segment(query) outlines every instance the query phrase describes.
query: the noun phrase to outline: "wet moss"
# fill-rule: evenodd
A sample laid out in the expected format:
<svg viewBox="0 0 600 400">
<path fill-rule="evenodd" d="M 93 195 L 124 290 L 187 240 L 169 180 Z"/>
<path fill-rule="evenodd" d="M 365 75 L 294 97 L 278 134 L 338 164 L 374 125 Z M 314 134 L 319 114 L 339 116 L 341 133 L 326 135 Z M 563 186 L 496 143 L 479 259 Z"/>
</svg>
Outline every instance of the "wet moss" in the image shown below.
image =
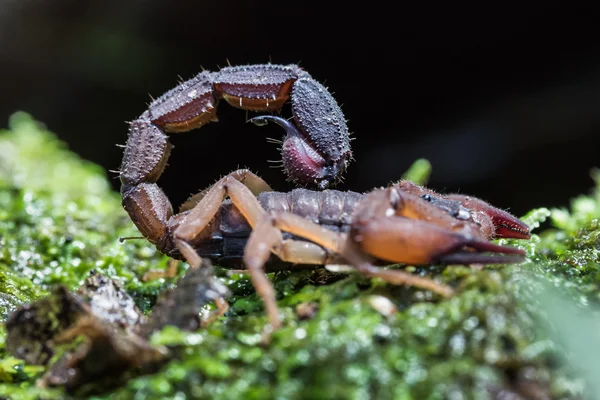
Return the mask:
<svg viewBox="0 0 600 400">
<path fill-rule="evenodd" d="M 262 305 L 246 275 L 217 272 L 233 293 L 230 313 L 206 329 L 189 334 L 168 326 L 151 338 L 154 343 L 176 347 L 177 357 L 155 374 L 137 377 L 121 388 L 100 394 L 97 398 L 250 398 L 441 398 L 492 398 L 500 393 L 528 398 L 573 398 L 598 395 L 583 362 L 572 356 L 582 352 L 567 339 L 575 332 L 593 332 L 590 322 L 562 331 L 560 321 L 567 315 L 599 315 L 600 174 L 593 172 L 597 187 L 592 194 L 574 199 L 568 210 L 536 209 L 523 218 L 528 224 L 548 226 L 529 241 L 509 241 L 527 250 L 528 262 L 514 266 L 491 266 L 483 270 L 458 266 L 410 268 L 415 273 L 431 276 L 457 288 L 457 295 L 445 301 L 426 291 L 392 286 L 358 276 L 316 271 L 281 272 L 269 275 L 275 284 L 284 325 L 267 346 L 261 344 L 261 333 L 267 321 Z M 165 268 L 167 260 L 144 240 L 119 242 L 118 237 L 137 236 L 136 229 L 122 210 L 118 194 L 111 191 L 104 171 L 72 154 L 51 133 L 23 112 L 12 116 L 9 129 L 0 133 L 0 316 L 4 319 L 18 305 L 40 298 L 57 282 L 75 290 L 93 268 L 120 281 L 144 312 L 150 310 L 160 292 L 174 283 L 172 279 L 143 283 L 142 276 L 151 269 Z M 15 399 L 64 398 L 64 392 L 37 388 L 33 383 L 43 370 L 6 355 L 3 329 L 0 333 L 0 395 Z M 405 176 L 420 181 L 426 180 L 431 168 L 422 160 Z"/>
</svg>

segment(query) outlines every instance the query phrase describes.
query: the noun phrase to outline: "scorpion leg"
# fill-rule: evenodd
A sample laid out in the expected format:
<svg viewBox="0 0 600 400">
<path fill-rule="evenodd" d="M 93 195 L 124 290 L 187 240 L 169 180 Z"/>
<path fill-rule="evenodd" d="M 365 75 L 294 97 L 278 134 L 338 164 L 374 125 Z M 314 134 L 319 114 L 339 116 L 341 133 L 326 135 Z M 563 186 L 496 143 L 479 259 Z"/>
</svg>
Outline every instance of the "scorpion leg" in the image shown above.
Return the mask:
<svg viewBox="0 0 600 400">
<path fill-rule="evenodd" d="M 254 227 L 256 223 L 265 212 L 258 202 L 254 193 L 245 185 L 246 181 L 255 182 L 258 177 L 248 170 L 243 169 L 235 171 L 219 180 L 205 192 L 201 199 L 188 213 L 173 232 L 174 242 L 176 246 L 192 267 L 198 267 L 201 263 L 201 258 L 189 243 L 204 230 L 214 218 L 225 196 L 229 196 L 234 204 L 239 210 L 250 225 Z"/>
<path fill-rule="evenodd" d="M 276 296 L 273 286 L 266 276 L 263 269 L 264 264 L 269 257 L 272 249 L 283 240 L 281 231 L 272 228 L 272 221 L 268 218 L 263 218 L 254 228 L 247 243 L 244 255 L 244 263 L 249 272 L 252 281 L 257 293 L 263 300 L 272 330 L 277 330 L 280 326 L 280 319 L 276 302 Z"/>
<path fill-rule="evenodd" d="M 237 170 L 228 175 L 233 176 L 238 176 L 240 181 L 251 191 L 254 196 L 258 196 L 261 192 L 269 192 L 273 191 L 271 187 L 261 177 L 246 170 Z M 180 212 L 182 212 L 191 209 L 201 201 L 211 188 L 210 187 L 194 195 L 180 206 Z"/>
<path fill-rule="evenodd" d="M 247 242 L 244 253 L 244 263 L 247 268 L 258 294 L 263 300 L 272 329 L 276 331 L 280 326 L 280 320 L 276 303 L 275 293 L 272 285 L 264 273 L 264 266 L 272 253 L 278 256 L 282 261 L 299 264 L 312 264 L 316 265 L 337 264 L 341 262 L 340 257 L 329 252 L 318 244 L 296 240 L 284 240 L 281 231 L 277 226 L 278 220 L 275 213 L 270 213 L 265 215 L 254 228 Z M 297 217 L 303 221 L 302 217 Z"/>
<path fill-rule="evenodd" d="M 430 279 L 418 277 L 400 270 L 388 270 L 377 267 L 372 264 L 373 258 L 361 252 L 359 248 L 355 245 L 347 235 L 336 233 L 295 214 L 282 212 L 283 213 L 272 213 L 269 218 L 265 220 L 265 226 L 270 227 L 274 231 L 285 231 L 309 240 L 339 255 L 346 263 L 350 263 L 359 272 L 365 275 L 378 278 L 395 285 L 408 285 L 430 290 L 445 297 L 451 296 L 453 292 L 451 288 Z M 246 249 L 244 260 L 247 266 L 257 269 L 261 268 L 268 256 L 263 254 L 261 259 L 255 256 L 259 249 L 263 251 L 276 245 L 276 241 L 272 238 L 270 242 L 265 242 L 259 239 L 266 236 L 263 234 L 256 234 L 253 241 L 249 240 Z"/>
</svg>

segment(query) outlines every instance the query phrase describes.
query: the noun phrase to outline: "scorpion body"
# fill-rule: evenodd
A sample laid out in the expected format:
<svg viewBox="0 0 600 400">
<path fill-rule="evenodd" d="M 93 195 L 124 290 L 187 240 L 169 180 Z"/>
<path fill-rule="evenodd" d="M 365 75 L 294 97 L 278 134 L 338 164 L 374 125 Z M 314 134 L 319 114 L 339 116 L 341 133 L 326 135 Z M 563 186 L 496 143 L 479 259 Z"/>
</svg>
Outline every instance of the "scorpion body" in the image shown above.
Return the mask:
<svg viewBox="0 0 600 400">
<path fill-rule="evenodd" d="M 167 133 L 188 131 L 216 119 L 216 103 L 221 99 L 236 107 L 251 111 L 278 111 L 289 100 L 292 106 L 293 122 L 273 115 L 258 116 L 250 120 L 258 125 L 273 121 L 286 131 L 282 146 L 283 167 L 291 180 L 323 190 L 339 181 L 351 157 L 348 130 L 339 106 L 325 88 L 297 66 L 281 66 L 268 64 L 225 68 L 216 73 L 205 72 L 173 89 L 150 104 L 150 108 L 131 124 L 120 173 L 123 205 L 140 232 L 162 252 L 172 257 L 187 260 L 192 268 L 200 268 L 203 257 L 209 257 L 221 264 L 241 265 L 247 269 L 255 287 L 265 304 L 271 327 L 276 330 L 280 325 L 274 290 L 264 273 L 266 265 L 310 265 L 345 264 L 353 267 L 360 273 L 398 285 L 410 285 L 432 291 L 442 296 L 450 296 L 454 289 L 433 280 L 413 275 L 397 269 L 385 269 L 375 266 L 383 263 L 426 264 L 495 264 L 521 262 L 525 251 L 513 247 L 496 245 L 488 241 L 497 237 L 529 239 L 529 228 L 517 218 L 479 199 L 462 195 L 443 195 L 405 181 L 364 194 L 328 190 L 316 192 L 300 188 L 287 193 L 274 192 L 261 178 L 247 170 L 237 170 L 222 178 L 209 188 L 193 196 L 175 214 L 167 197 L 156 183 L 165 168 L 171 149 Z"/>
<path fill-rule="evenodd" d="M 353 228 L 354 215 L 360 203 L 367 195 L 356 192 L 332 190 L 318 191 L 300 188 L 287 192 L 268 191 L 259 193 L 256 198 L 260 207 L 270 214 L 290 213 L 303 218 L 334 233 L 349 234 Z M 209 258 L 222 267 L 231 268 L 244 268 L 243 258 L 248 240 L 252 232 L 252 227 L 230 199 L 224 199 L 211 221 L 190 243 L 200 257 Z M 405 181 L 398 184 L 407 190 L 419 195 L 423 202 L 432 204 L 451 217 L 469 225 L 469 230 L 486 239 L 503 235 L 497 232 L 501 227 L 495 227 L 492 221 L 463 206 L 460 201 L 439 195 Z M 462 261 L 454 255 L 450 258 L 455 258 L 457 262 L 472 263 L 511 262 L 521 259 L 485 255 L 464 253 Z M 263 267 L 268 271 L 289 269 L 291 264 L 272 254 Z M 321 248 L 321 258 L 317 264 L 328 264 L 342 261 L 325 248 Z M 282 232 L 283 241 L 301 241 L 304 246 L 314 245 L 308 240 L 288 232 Z M 174 258 L 184 258 L 175 245 L 170 246 L 161 250 Z M 292 268 L 315 268 L 316 265 L 295 263 Z M 502 212 L 505 219 L 511 215 L 495 209 L 494 215 Z M 490 246 L 491 251 L 506 251 L 507 248 L 494 248 Z M 432 257 L 430 263 L 442 261 Z M 385 260 L 379 260 L 375 263 L 385 263 Z M 520 236 L 516 232 L 511 237 Z M 181 215 L 186 216 L 186 210 Z"/>
</svg>

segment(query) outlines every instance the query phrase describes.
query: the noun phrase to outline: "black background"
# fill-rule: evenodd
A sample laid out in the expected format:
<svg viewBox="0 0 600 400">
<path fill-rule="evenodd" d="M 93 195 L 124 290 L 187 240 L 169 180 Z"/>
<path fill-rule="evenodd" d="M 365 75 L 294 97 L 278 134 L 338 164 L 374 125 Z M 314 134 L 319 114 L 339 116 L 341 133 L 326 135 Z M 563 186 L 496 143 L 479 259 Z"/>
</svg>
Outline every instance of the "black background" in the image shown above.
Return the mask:
<svg viewBox="0 0 600 400">
<path fill-rule="evenodd" d="M 569 198 L 588 191 L 593 184 L 588 171 L 600 163 L 600 51 L 597 10 L 553 5 L 520 5 L 514 8 L 500 2 L 483 8 L 438 6 L 434 3 L 406 6 L 396 2 L 360 2 L 356 3 L 241 1 L 163 1 L 5 0 L 0 3 L 0 120 L 3 127 L 12 111 L 25 110 L 43 122 L 81 156 L 111 169 L 118 169 L 122 152 L 115 144 L 126 142 L 126 120 L 132 120 L 144 111 L 150 94 L 156 97 L 177 84 L 178 76 L 189 79 L 203 68 L 251 63 L 299 63 L 316 79 L 326 84 L 342 106 L 355 137 L 353 149 L 356 161 L 350 165 L 343 188 L 362 191 L 394 181 L 416 158 L 427 157 L 433 165 L 431 188 L 474 194 L 519 215 L 536 206 L 566 206 Z M 281 191 L 291 187 L 278 169 L 269 168 L 268 159 L 279 159 L 276 146 L 266 142 L 265 137 L 281 137 L 281 130 L 272 125 L 260 129 L 245 123 L 246 114 L 223 103 L 219 109 L 220 122 L 173 138 L 175 147 L 169 167 L 159 182 L 176 204 L 238 166 L 248 166 Z"/>
</svg>

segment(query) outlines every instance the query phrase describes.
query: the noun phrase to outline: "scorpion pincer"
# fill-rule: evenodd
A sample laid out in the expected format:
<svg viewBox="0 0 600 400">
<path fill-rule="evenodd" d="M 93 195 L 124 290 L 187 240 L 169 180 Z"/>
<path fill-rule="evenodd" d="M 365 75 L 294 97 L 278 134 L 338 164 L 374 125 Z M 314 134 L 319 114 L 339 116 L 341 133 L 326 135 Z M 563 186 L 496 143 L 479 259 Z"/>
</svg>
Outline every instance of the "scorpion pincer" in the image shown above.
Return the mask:
<svg viewBox="0 0 600 400">
<path fill-rule="evenodd" d="M 174 214 L 171 204 L 156 182 L 164 169 L 171 149 L 166 132 L 186 131 L 215 119 L 215 98 L 222 98 L 234 106 L 255 111 L 279 110 L 291 93 L 292 108 L 296 125 L 275 116 L 255 117 L 254 122 L 272 121 L 284 127 L 286 135 L 282 149 L 285 169 L 292 179 L 305 184 L 313 183 L 322 190 L 339 179 L 351 156 L 345 120 L 333 98 L 324 88 L 296 66 L 267 65 L 224 68 L 217 73 L 204 72 L 158 98 L 140 118 L 132 122 L 121 170 L 123 206 L 141 233 L 162 252 L 174 258 L 186 260 L 192 268 L 200 268 L 204 256 L 224 266 L 245 266 L 258 293 L 263 299 L 272 329 L 281 326 L 274 289 L 264 273 L 266 268 L 347 264 L 366 276 L 379 278 L 392 284 L 413 286 L 432 291 L 443 296 L 451 296 L 453 289 L 434 280 L 413 275 L 400 270 L 380 268 L 382 264 L 398 263 L 418 265 L 437 264 L 497 264 L 522 262 L 525 253 L 517 248 L 490 243 L 495 238 L 530 238 L 529 228 L 517 218 L 474 197 L 441 194 L 405 181 L 364 194 L 331 190 L 314 191 L 306 189 L 295 189 L 288 193 L 274 192 L 264 180 L 247 170 L 235 170 L 183 204 L 178 214 Z"/>
</svg>

